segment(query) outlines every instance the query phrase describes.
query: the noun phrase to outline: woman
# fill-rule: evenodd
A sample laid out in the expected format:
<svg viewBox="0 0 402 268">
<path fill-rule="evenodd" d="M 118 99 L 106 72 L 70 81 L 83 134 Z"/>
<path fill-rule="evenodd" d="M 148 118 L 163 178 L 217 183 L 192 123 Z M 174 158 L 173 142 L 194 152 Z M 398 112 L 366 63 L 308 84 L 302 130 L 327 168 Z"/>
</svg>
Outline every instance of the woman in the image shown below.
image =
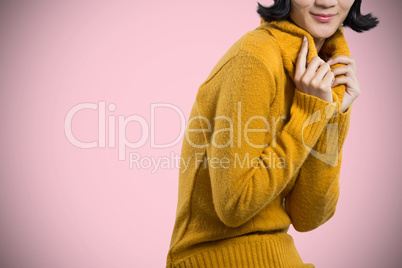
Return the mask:
<svg viewBox="0 0 402 268">
<path fill-rule="evenodd" d="M 297 231 L 306 232 L 315 229 L 326 222 L 334 215 L 339 195 L 339 178 L 343 145 L 348 131 L 353 101 L 360 95 L 360 88 L 356 77 L 354 60 L 350 57 L 348 47 L 343 34 L 343 26 L 349 27 L 358 32 L 366 31 L 376 26 L 378 21 L 369 14 L 364 16 L 360 14 L 361 0 L 276 0 L 272 7 L 259 6 L 257 11 L 261 17 L 260 26 L 241 37 L 223 56 L 200 87 L 188 122 L 181 153 L 181 163 L 179 179 L 179 192 L 175 225 L 167 258 L 167 267 L 315 267 L 303 262 L 295 247 L 293 239 L 287 232 L 291 223 Z"/>
</svg>

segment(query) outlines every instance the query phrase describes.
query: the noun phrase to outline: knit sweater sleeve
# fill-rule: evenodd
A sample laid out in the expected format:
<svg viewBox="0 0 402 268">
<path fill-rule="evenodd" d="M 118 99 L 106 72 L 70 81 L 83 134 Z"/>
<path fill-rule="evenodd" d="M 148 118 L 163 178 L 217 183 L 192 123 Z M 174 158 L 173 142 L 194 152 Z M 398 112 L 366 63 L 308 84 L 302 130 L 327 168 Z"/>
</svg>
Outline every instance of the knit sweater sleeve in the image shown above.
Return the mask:
<svg viewBox="0 0 402 268">
<path fill-rule="evenodd" d="M 228 61 L 210 81 L 203 86 L 215 89 L 219 89 L 217 93 L 201 90 L 197 97 L 197 104 L 202 115 L 205 106 L 212 104 L 214 108 L 213 117 L 208 128 L 205 122 L 209 115 L 203 117 L 205 138 L 208 145 L 206 151 L 214 205 L 217 214 L 223 223 L 231 227 L 237 227 L 248 221 L 280 194 L 299 169 L 308 156 L 310 148 L 314 146 L 325 128 L 332 114 L 336 112 L 336 104 L 328 102 L 314 96 L 295 90 L 289 118 L 280 133 L 272 133 L 272 126 L 269 122 L 277 121 L 280 112 L 273 114 L 270 106 L 274 100 L 276 91 L 278 76 L 274 74 L 266 63 L 252 54 L 245 52 L 241 52 Z"/>
<path fill-rule="evenodd" d="M 313 230 L 328 221 L 335 213 L 340 191 L 339 183 L 340 171 L 342 159 L 342 150 L 344 142 L 348 132 L 350 121 L 350 116 L 353 104 L 344 112 L 339 111 L 330 119 L 326 128 L 322 133 L 318 141 L 302 166 L 292 190 L 285 199 L 285 206 L 286 210 L 290 216 L 294 227 L 297 231 L 304 232 Z M 340 102 L 336 100 L 339 108 Z M 335 98 L 338 95 L 333 94 Z"/>
</svg>

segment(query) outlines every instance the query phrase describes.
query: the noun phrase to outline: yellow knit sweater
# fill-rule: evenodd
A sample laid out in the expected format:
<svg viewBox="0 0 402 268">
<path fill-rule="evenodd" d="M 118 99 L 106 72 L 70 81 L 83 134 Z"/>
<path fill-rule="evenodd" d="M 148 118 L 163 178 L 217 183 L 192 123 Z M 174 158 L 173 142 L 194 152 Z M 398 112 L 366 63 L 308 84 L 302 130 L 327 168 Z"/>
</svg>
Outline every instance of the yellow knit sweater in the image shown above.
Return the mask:
<svg viewBox="0 0 402 268">
<path fill-rule="evenodd" d="M 314 267 L 314 264 L 305 264 L 296 250 L 293 239 L 287 232 L 291 223 L 297 231 L 304 232 L 312 230 L 327 222 L 334 214 L 339 195 L 339 179 L 343 146 L 349 127 L 351 107 L 344 113 L 340 111 L 345 85 L 339 85 L 333 88 L 333 104 L 298 90 L 294 84 L 295 63 L 304 35 L 308 36 L 309 46 L 308 62 L 318 54 L 311 35 L 290 21 L 286 20 L 267 23 L 262 18 L 260 26 L 246 33 L 225 53 L 199 88 L 187 125 L 182 147 L 179 177 L 179 191 L 175 224 L 167 257 L 167 267 Z M 327 39 L 319 55 L 327 59 L 339 54 L 350 56 L 342 25 L 334 35 Z"/>
</svg>

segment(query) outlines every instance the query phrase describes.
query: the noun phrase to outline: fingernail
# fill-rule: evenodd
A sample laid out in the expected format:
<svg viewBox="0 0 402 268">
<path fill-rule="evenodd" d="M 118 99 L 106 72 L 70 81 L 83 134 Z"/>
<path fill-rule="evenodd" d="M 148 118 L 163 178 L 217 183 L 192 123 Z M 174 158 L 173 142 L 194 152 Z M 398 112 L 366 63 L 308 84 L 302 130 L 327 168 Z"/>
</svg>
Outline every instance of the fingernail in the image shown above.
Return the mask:
<svg viewBox="0 0 402 268">
<path fill-rule="evenodd" d="M 306 38 L 308 37 L 304 36 L 303 41 L 304 42 L 308 39 Z"/>
<path fill-rule="evenodd" d="M 331 59 L 326 62 L 329 64 L 331 64 L 332 60 L 333 59 Z"/>
</svg>

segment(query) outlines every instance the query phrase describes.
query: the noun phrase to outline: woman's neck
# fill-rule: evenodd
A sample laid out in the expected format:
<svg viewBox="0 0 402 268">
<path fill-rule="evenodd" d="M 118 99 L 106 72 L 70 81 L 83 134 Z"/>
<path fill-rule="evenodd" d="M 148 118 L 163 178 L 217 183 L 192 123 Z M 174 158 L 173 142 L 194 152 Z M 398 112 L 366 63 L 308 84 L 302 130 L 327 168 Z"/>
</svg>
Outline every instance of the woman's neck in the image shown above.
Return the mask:
<svg viewBox="0 0 402 268">
<path fill-rule="evenodd" d="M 317 53 L 319 53 L 325 41 L 325 38 L 314 38 L 315 45 L 317 50 Z"/>
</svg>

